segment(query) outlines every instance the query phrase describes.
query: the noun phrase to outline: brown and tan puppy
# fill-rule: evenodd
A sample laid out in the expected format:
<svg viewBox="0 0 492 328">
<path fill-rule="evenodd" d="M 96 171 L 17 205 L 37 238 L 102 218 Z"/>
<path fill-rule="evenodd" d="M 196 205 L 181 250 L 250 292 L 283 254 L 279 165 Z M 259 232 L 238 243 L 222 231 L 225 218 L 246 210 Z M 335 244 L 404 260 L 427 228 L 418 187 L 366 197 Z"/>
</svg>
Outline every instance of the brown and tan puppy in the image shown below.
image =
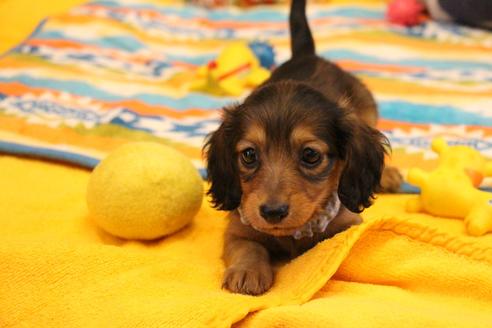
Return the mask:
<svg viewBox="0 0 492 328">
<path fill-rule="evenodd" d="M 334 64 L 316 56 L 314 43 L 306 18 L 304 0 L 293 0 L 291 7 L 290 21 L 292 58 L 274 71 L 270 79 L 258 88 L 240 104 L 225 109 L 223 121 L 219 128 L 210 135 L 205 146 L 208 175 L 211 186 L 209 192 L 217 209 L 230 211 L 230 222 L 225 236 L 224 259 L 227 267 L 223 283 L 224 287 L 234 292 L 256 295 L 267 291 L 273 283 L 271 260 L 283 255 L 294 257 L 314 246 L 318 242 L 361 222 L 358 213 L 370 205 L 375 192 L 379 190 L 393 191 L 399 188 L 401 177 L 396 169 L 383 167 L 388 141 L 375 127 L 378 116 L 377 107 L 371 94 L 359 80 Z"/>
</svg>

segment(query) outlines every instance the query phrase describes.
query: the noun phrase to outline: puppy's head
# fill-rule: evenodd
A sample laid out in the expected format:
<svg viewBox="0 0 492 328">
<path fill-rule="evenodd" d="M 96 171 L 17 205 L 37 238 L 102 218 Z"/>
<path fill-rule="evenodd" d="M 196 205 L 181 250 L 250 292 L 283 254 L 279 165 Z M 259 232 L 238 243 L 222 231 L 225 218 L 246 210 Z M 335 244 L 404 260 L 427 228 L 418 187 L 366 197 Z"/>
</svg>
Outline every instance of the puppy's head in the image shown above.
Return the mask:
<svg viewBox="0 0 492 328">
<path fill-rule="evenodd" d="M 332 194 L 337 191 L 342 204 L 353 212 L 359 212 L 370 205 L 374 193 L 379 186 L 384 160 L 384 145 L 386 140 L 382 134 L 361 122 L 357 117 L 340 108 L 317 91 L 304 84 L 295 82 L 281 82 L 266 85 L 253 92 L 242 104 L 225 109 L 223 121 L 219 128 L 209 136 L 206 146 L 208 177 L 211 184 L 209 192 L 216 207 L 222 210 L 234 210 L 240 206 L 242 213 L 255 229 L 277 236 L 289 235 L 302 226 L 319 211 L 323 211 Z"/>
</svg>

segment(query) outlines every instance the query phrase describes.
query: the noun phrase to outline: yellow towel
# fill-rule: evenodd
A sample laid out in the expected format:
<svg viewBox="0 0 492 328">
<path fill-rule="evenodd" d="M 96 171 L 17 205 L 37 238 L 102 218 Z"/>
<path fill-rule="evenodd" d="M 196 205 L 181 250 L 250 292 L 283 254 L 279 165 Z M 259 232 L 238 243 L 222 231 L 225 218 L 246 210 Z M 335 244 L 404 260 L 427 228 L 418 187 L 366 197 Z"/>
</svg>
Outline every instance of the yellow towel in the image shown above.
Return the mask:
<svg viewBox="0 0 492 328">
<path fill-rule="evenodd" d="M 0 327 L 227 327 L 236 322 L 238 327 L 408 327 L 492 327 L 492 235 L 474 238 L 464 236 L 462 221 L 437 219 L 424 215 L 406 215 L 401 208 L 408 196 L 381 197 L 365 215 L 366 222 L 319 244 L 315 248 L 280 268 L 271 292 L 259 297 L 232 294 L 220 289 L 223 265 L 220 259 L 223 232 L 226 222 L 224 215 L 211 209 L 205 204 L 191 226 L 172 236 L 155 242 L 142 243 L 119 240 L 100 231 L 88 220 L 84 197 L 89 173 L 80 169 L 39 161 L 0 156 Z"/>
</svg>

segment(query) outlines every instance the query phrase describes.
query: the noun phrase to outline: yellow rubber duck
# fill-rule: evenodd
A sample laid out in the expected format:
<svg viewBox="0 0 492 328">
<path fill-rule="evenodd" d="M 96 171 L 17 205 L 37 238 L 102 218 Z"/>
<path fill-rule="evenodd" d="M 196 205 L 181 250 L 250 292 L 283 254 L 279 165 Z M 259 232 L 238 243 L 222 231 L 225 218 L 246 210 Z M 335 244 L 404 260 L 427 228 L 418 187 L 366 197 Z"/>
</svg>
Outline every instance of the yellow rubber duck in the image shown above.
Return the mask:
<svg viewBox="0 0 492 328">
<path fill-rule="evenodd" d="M 440 159 L 438 167 L 433 172 L 426 172 L 417 168 L 413 168 L 409 171 L 407 179 L 409 183 L 420 187 L 422 193 L 416 198 L 408 201 L 406 208 L 410 212 L 426 212 L 432 215 L 463 219 L 468 233 L 474 236 L 480 236 L 492 231 L 492 193 L 480 190 L 476 188 L 485 176 L 492 176 L 492 162 L 485 159 L 478 151 L 466 146 L 448 146 L 442 137 L 432 141 L 432 149 L 439 154 Z"/>
<path fill-rule="evenodd" d="M 192 90 L 207 92 L 216 95 L 239 96 L 243 93 L 246 88 L 252 88 L 257 86 L 269 78 L 270 71 L 262 67 L 258 59 L 248 45 L 243 42 L 234 42 L 225 48 L 220 54 L 217 59 L 199 68 L 196 76 L 196 80 L 191 86 Z"/>
</svg>

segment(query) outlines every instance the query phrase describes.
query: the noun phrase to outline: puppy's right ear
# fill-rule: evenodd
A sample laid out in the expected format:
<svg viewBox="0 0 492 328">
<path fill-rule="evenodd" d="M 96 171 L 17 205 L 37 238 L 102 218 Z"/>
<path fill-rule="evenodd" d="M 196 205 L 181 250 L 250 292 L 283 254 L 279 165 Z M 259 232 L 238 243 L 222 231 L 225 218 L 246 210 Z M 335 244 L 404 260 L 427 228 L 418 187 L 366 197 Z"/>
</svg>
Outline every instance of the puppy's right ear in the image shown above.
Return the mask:
<svg viewBox="0 0 492 328">
<path fill-rule="evenodd" d="M 212 202 L 214 207 L 220 210 L 235 210 L 239 205 L 242 194 L 241 190 L 235 150 L 238 132 L 234 122 L 234 113 L 238 108 L 225 108 L 223 121 L 219 128 L 208 136 L 204 147 L 204 151 L 206 155 L 207 169 L 207 178 L 211 185 L 207 194 L 212 197 Z"/>
<path fill-rule="evenodd" d="M 354 213 L 358 213 L 362 212 L 364 208 L 371 206 L 374 195 L 381 188 L 380 184 L 382 173 L 384 166 L 384 159 L 386 151 L 390 148 L 388 140 L 382 133 L 363 122 L 348 115 L 339 125 L 344 127 L 345 133 L 339 131 L 339 135 L 344 135 L 340 140 L 347 143 L 343 146 L 339 146 L 339 148 L 344 148 L 344 159 L 346 163 L 341 175 L 338 188 L 338 193 L 340 200 L 345 207 Z"/>
</svg>

